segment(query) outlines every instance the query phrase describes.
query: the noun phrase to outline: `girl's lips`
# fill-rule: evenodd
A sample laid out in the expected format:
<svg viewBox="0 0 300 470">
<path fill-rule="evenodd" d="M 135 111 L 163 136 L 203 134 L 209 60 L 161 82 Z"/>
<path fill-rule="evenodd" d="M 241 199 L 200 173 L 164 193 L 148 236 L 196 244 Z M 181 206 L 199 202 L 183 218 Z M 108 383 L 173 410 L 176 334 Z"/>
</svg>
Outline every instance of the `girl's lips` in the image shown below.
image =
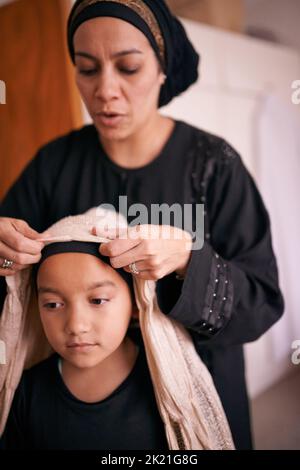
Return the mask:
<svg viewBox="0 0 300 470">
<path fill-rule="evenodd" d="M 67 345 L 68 349 L 71 349 L 72 351 L 79 352 L 87 352 L 93 349 L 93 348 L 98 345 L 95 343 L 72 343 Z"/>
</svg>

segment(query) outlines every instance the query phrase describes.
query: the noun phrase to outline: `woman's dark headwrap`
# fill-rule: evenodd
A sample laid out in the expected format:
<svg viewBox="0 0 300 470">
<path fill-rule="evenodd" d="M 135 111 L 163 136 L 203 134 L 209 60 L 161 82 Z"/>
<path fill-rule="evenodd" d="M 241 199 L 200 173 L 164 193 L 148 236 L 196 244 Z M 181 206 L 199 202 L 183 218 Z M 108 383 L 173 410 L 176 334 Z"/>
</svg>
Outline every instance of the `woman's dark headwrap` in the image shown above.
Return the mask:
<svg viewBox="0 0 300 470">
<path fill-rule="evenodd" d="M 183 26 L 171 13 L 164 0 L 77 0 L 71 11 L 68 22 L 68 46 L 73 63 L 74 57 L 73 37 L 78 27 L 87 20 L 98 17 L 113 17 L 121 19 L 130 23 L 139 29 L 148 39 L 158 59 L 167 78 L 161 89 L 159 101 L 159 107 L 163 106 L 170 102 L 173 98 L 188 89 L 198 78 L 198 70 L 199 56 L 187 36 Z"/>
</svg>

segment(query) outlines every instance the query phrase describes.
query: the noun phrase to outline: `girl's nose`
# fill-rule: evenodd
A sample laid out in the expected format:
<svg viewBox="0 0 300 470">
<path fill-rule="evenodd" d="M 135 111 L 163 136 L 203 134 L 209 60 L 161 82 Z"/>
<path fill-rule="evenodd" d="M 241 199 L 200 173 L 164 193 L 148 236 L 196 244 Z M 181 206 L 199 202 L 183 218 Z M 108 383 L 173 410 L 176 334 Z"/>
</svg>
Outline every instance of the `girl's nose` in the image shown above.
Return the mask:
<svg viewBox="0 0 300 470">
<path fill-rule="evenodd" d="M 65 326 L 65 331 L 69 334 L 75 336 L 85 333 L 89 332 L 90 328 L 88 317 L 86 313 L 78 306 L 73 306 L 69 308 L 67 319 Z"/>
</svg>

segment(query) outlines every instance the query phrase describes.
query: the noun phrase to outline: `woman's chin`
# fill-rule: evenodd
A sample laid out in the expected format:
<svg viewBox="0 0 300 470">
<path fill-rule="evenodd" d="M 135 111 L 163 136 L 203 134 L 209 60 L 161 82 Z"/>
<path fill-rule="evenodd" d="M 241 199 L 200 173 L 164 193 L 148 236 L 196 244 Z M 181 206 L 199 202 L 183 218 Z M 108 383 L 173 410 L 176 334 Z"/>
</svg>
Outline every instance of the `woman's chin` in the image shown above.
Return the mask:
<svg viewBox="0 0 300 470">
<path fill-rule="evenodd" d="M 95 123 L 95 126 L 100 136 L 104 139 L 114 141 L 123 140 L 129 137 L 131 133 L 128 127 L 120 127 L 110 128 L 100 125 L 97 123 Z"/>
</svg>

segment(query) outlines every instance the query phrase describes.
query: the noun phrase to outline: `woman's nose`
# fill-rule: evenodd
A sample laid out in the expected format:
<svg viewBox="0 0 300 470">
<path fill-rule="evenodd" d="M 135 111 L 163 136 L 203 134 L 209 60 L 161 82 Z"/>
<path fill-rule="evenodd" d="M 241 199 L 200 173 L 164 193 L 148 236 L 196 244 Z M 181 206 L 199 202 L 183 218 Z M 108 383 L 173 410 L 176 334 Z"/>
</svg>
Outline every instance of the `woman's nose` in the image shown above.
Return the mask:
<svg viewBox="0 0 300 470">
<path fill-rule="evenodd" d="M 78 335 L 89 332 L 90 326 L 88 316 L 80 306 L 73 306 L 68 309 L 67 318 L 65 325 L 65 329 L 66 333 L 73 336 Z"/>
<path fill-rule="evenodd" d="M 102 71 L 99 75 L 96 88 L 95 97 L 105 102 L 107 102 L 115 98 L 118 98 L 120 94 L 120 90 L 118 78 L 115 75 L 115 74 L 109 71 Z"/>
</svg>

